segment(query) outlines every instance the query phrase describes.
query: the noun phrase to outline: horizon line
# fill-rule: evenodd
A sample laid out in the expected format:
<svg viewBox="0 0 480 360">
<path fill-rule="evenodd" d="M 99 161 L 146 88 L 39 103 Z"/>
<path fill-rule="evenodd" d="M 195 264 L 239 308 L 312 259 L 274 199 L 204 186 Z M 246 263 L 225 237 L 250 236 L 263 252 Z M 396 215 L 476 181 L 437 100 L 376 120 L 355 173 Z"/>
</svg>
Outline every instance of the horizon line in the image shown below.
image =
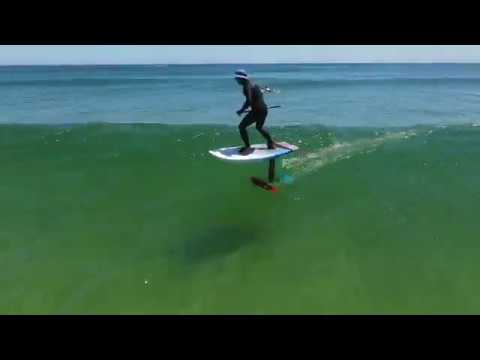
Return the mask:
<svg viewBox="0 0 480 360">
<path fill-rule="evenodd" d="M 0 67 L 29 66 L 143 66 L 159 66 L 182 65 L 282 65 L 323 64 L 480 64 L 480 60 L 472 61 L 387 61 L 380 60 L 376 61 L 334 61 L 312 62 L 243 62 L 191 62 L 163 63 L 69 63 L 25 64 L 0 64 Z"/>
</svg>

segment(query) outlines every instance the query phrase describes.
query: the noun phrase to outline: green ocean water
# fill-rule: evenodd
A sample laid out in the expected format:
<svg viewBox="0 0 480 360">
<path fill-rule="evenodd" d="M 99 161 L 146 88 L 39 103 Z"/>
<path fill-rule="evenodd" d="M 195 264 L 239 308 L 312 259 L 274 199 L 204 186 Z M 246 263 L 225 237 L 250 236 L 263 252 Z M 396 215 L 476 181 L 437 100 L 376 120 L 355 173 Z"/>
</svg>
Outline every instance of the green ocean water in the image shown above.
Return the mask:
<svg viewBox="0 0 480 360">
<path fill-rule="evenodd" d="M 0 130 L 0 284 L 0 313 L 5 314 L 457 314 L 480 313 L 479 225 L 480 177 L 478 157 L 480 150 L 480 126 L 464 125 L 378 129 L 299 126 L 271 128 L 275 138 L 299 145 L 300 150 L 277 163 L 277 193 L 267 192 L 251 184 L 250 176 L 266 178 L 267 164 L 232 165 L 212 158 L 207 150 L 239 143 L 237 128 L 219 125 L 197 125 L 88 124 L 67 126 L 1 125 Z M 250 131 L 256 143 L 262 140 L 254 131 Z"/>
</svg>

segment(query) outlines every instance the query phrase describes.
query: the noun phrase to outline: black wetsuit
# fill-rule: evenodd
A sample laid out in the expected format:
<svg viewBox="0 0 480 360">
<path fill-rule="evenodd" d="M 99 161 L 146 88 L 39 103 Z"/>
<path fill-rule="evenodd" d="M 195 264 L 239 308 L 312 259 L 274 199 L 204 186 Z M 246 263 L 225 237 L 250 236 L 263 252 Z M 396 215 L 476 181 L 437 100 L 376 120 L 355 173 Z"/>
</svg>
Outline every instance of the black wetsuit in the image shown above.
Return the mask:
<svg viewBox="0 0 480 360">
<path fill-rule="evenodd" d="M 248 83 L 243 90 L 246 100 L 241 110 L 241 112 L 245 111 L 248 107 L 251 107 L 251 111 L 246 115 L 239 125 L 240 134 L 244 143 L 246 148 L 250 147 L 249 137 L 246 128 L 256 122 L 256 128 L 267 141 L 268 148 L 273 148 L 273 141 L 270 135 L 263 127 L 268 114 L 268 108 L 264 101 L 262 91 L 258 85 Z"/>
</svg>

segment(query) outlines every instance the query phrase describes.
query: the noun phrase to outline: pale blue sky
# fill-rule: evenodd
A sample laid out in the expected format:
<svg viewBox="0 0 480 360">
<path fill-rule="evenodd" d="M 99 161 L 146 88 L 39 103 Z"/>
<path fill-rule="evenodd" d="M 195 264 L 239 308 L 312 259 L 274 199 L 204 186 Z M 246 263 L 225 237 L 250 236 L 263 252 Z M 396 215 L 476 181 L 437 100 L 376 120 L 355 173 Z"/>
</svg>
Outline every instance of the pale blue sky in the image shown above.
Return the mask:
<svg viewBox="0 0 480 360">
<path fill-rule="evenodd" d="M 0 45 L 0 65 L 57 64 L 142 64 L 185 63 L 254 63 L 305 62 L 480 62 L 480 45 L 341 45 L 244 45 L 240 46 L 222 45 L 121 45 L 117 46 L 89 45 Z"/>
</svg>

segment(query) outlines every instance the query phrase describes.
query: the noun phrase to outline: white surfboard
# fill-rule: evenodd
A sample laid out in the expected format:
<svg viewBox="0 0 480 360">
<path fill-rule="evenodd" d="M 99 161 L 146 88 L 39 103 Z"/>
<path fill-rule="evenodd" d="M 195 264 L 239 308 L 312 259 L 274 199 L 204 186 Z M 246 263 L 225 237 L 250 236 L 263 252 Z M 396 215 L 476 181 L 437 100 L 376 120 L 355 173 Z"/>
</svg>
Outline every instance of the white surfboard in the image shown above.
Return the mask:
<svg viewBox="0 0 480 360">
<path fill-rule="evenodd" d="M 209 151 L 210 154 L 217 158 L 223 160 L 239 162 L 245 162 L 269 160 L 284 156 L 294 151 L 299 150 L 297 146 L 284 142 L 276 143 L 276 149 L 268 149 L 266 144 L 256 144 L 251 146 L 252 150 L 244 154 L 239 154 L 239 149 L 241 149 L 241 146 L 223 148 Z"/>
</svg>

